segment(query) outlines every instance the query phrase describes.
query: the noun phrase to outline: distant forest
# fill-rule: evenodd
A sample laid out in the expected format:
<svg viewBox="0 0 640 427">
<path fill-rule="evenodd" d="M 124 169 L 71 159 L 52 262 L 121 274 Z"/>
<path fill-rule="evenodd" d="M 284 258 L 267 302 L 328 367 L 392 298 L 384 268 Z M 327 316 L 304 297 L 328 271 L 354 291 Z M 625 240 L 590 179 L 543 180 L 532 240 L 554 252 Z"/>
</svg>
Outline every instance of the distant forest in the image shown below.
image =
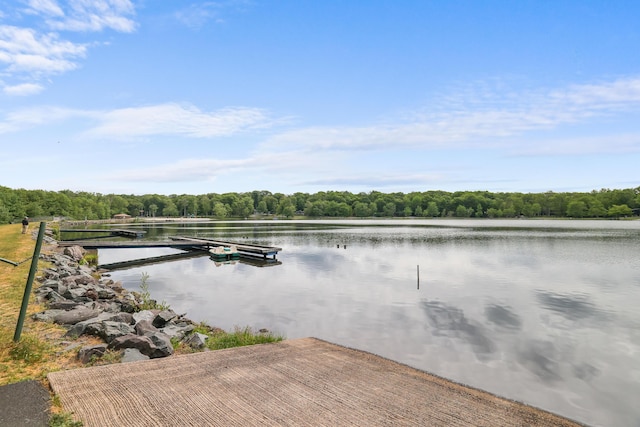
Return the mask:
<svg viewBox="0 0 640 427">
<path fill-rule="evenodd" d="M 484 191 L 462 191 L 456 192 L 434 191 L 403 193 L 362 192 L 356 194 L 344 191 L 328 191 L 311 194 L 298 192 L 290 195 L 260 191 L 237 193 L 190 195 L 122 195 L 85 192 L 12 189 L 0 186 L 0 223 L 14 222 L 25 216 L 35 219 L 57 217 L 79 220 L 110 219 L 113 215 L 123 213 L 136 217 L 204 217 L 221 219 L 258 217 L 269 215 L 285 218 L 303 217 L 353 217 L 357 218 L 376 217 L 428 217 L 497 218 L 532 217 L 609 218 L 640 216 L 640 187 L 627 189 L 603 189 L 591 192 L 499 193 Z"/>
</svg>

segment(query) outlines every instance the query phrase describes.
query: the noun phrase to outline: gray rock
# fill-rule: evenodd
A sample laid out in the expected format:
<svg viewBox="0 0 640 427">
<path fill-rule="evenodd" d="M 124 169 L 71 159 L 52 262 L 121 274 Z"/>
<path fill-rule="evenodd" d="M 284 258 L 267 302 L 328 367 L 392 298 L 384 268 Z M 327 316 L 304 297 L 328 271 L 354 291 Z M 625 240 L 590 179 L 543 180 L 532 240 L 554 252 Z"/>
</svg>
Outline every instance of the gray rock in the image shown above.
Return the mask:
<svg viewBox="0 0 640 427">
<path fill-rule="evenodd" d="M 139 335 L 150 336 L 158 332 L 158 329 L 154 326 L 153 325 L 151 321 L 144 319 L 145 320 L 141 320 L 135 324 L 135 332 Z"/>
<path fill-rule="evenodd" d="M 47 287 L 52 289 L 58 291 L 58 287 L 60 282 L 57 280 L 50 279 L 46 279 L 42 284 L 41 287 Z"/>
<path fill-rule="evenodd" d="M 97 310 L 92 310 L 82 306 L 80 306 L 72 310 L 65 311 L 54 316 L 53 321 L 56 323 L 64 325 L 73 325 L 79 322 L 93 318 L 98 316 L 101 312 Z"/>
<path fill-rule="evenodd" d="M 107 287 L 97 287 L 96 290 L 99 298 L 102 299 L 112 299 L 116 297 L 116 292 L 113 290 Z"/>
<path fill-rule="evenodd" d="M 109 349 L 118 350 L 129 348 L 133 348 L 139 350 L 143 354 L 150 357 L 152 353 L 156 348 L 152 341 L 149 337 L 130 334 L 115 338 L 108 346 Z"/>
<path fill-rule="evenodd" d="M 62 294 L 65 298 L 73 300 L 80 300 L 81 297 L 85 297 L 86 293 L 88 289 L 86 287 L 82 286 L 77 286 L 79 287 L 69 288 Z"/>
<path fill-rule="evenodd" d="M 39 321 L 50 323 L 54 323 L 54 317 L 58 315 L 60 315 L 66 312 L 65 310 L 53 309 L 55 310 L 47 310 L 43 312 L 37 313 L 31 316 L 34 320 Z"/>
<path fill-rule="evenodd" d="M 88 335 L 100 337 L 104 339 L 104 334 L 105 334 L 104 330 L 105 328 L 104 321 L 99 321 L 101 322 L 93 322 L 86 325 L 82 330 L 82 334 L 84 335 Z"/>
<path fill-rule="evenodd" d="M 140 322 L 142 320 L 146 320 L 153 321 L 155 314 L 150 310 L 144 310 L 133 314 L 134 319 L 136 323 Z"/>
<path fill-rule="evenodd" d="M 86 265 L 80 265 L 76 270 L 78 274 L 87 276 L 92 277 L 94 270 L 93 272 L 92 268 Z"/>
<path fill-rule="evenodd" d="M 126 363 L 144 360 L 148 360 L 150 358 L 149 357 L 143 354 L 138 350 L 134 348 L 126 348 L 123 353 L 122 360 L 121 358 L 121 363 Z"/>
<path fill-rule="evenodd" d="M 81 305 L 81 303 L 65 299 L 59 300 L 52 299 L 52 303 L 51 301 L 48 305 L 49 310 L 50 309 L 54 309 L 67 310 L 65 311 L 71 310 L 75 308 L 80 305 Z"/>
<path fill-rule="evenodd" d="M 173 346 L 169 337 L 165 334 L 161 332 L 157 332 L 149 337 L 155 346 L 155 350 L 148 356 L 151 358 L 157 358 L 169 356 L 173 354 L 174 352 Z"/>
<path fill-rule="evenodd" d="M 69 247 L 65 247 L 63 254 L 68 256 L 74 260 L 77 261 L 81 260 L 83 257 L 85 252 L 84 249 L 79 246 L 71 246 Z"/>
<path fill-rule="evenodd" d="M 133 327 L 127 324 L 119 322 L 109 321 L 102 322 L 103 330 L 101 336 L 107 343 L 111 343 L 114 339 L 125 335 L 132 334 L 136 332 Z"/>
<path fill-rule="evenodd" d="M 41 294 L 45 299 L 51 303 L 68 301 L 65 297 L 50 288 L 45 288 L 47 289 L 43 289 Z"/>
<path fill-rule="evenodd" d="M 177 314 L 171 310 L 164 310 L 157 314 L 153 320 L 153 325 L 157 328 L 161 328 L 165 326 L 168 322 L 177 317 Z"/>
<path fill-rule="evenodd" d="M 191 324 L 184 324 L 183 326 L 175 324 L 169 323 L 165 327 L 160 329 L 160 331 L 166 334 L 171 338 L 175 338 L 181 340 L 187 335 L 188 335 L 195 330 L 195 326 Z"/>
<path fill-rule="evenodd" d="M 76 275 L 69 276 L 64 278 L 62 282 L 71 286 L 70 284 L 74 283 L 78 285 L 98 285 L 98 280 L 93 277 L 89 275 L 75 274 Z"/>
<path fill-rule="evenodd" d="M 108 320 L 118 322 L 125 323 L 129 325 L 134 325 L 135 323 L 133 316 L 129 313 L 118 312 L 111 316 Z"/>
<path fill-rule="evenodd" d="M 89 363 L 95 359 L 103 356 L 107 350 L 107 344 L 99 344 L 101 345 L 90 346 L 84 347 L 79 350 L 77 357 L 83 364 Z"/>
<path fill-rule="evenodd" d="M 60 282 L 59 282 L 58 286 L 58 290 L 57 291 L 60 295 L 64 295 L 67 292 L 68 288 L 64 283 Z"/>
<path fill-rule="evenodd" d="M 205 347 L 206 341 L 209 337 L 206 335 L 197 332 L 187 336 L 183 341 L 186 344 L 195 349 L 201 349 Z"/>
</svg>

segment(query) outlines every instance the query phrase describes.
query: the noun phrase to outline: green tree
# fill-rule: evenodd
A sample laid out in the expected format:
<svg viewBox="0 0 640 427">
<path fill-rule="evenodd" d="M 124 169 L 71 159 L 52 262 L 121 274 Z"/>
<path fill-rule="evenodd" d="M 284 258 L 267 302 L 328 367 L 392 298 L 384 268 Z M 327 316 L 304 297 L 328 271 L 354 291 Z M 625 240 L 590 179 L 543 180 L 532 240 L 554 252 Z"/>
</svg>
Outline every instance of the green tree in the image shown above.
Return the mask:
<svg viewBox="0 0 640 427">
<path fill-rule="evenodd" d="M 368 217 L 372 215 L 369 205 L 363 202 L 356 202 L 353 209 L 354 215 L 357 217 Z"/>
<path fill-rule="evenodd" d="M 180 215 L 178 210 L 175 204 L 172 200 L 168 200 L 165 204 L 166 205 L 162 208 L 161 215 L 168 217 L 176 217 Z"/>
<path fill-rule="evenodd" d="M 228 213 L 228 211 L 227 207 L 224 203 L 220 202 L 215 202 L 213 208 L 213 215 L 218 218 L 222 219 L 227 217 Z"/>
<path fill-rule="evenodd" d="M 268 211 L 267 205 L 265 200 L 262 200 L 258 202 L 257 207 L 257 212 L 263 214 L 267 213 Z"/>
<path fill-rule="evenodd" d="M 568 203 L 567 208 L 566 215 L 570 217 L 581 218 L 585 216 L 587 212 L 587 208 L 586 204 L 582 201 L 572 201 Z"/>
<path fill-rule="evenodd" d="M 601 200 L 595 199 L 591 202 L 591 203 L 588 209 L 587 216 L 592 217 L 598 218 L 603 217 L 607 215 L 607 211 L 602 204 Z"/>
<path fill-rule="evenodd" d="M 631 208 L 625 204 L 621 205 L 614 205 L 608 209 L 608 216 L 617 218 L 631 216 L 633 212 Z"/>
<path fill-rule="evenodd" d="M 295 206 L 292 204 L 287 204 L 282 210 L 281 214 L 287 218 L 292 218 L 295 214 Z"/>
<path fill-rule="evenodd" d="M 390 202 L 385 204 L 382 212 L 384 217 L 392 217 L 395 215 L 396 209 L 396 205 Z"/>
<path fill-rule="evenodd" d="M 458 217 L 469 217 L 469 209 L 467 208 L 463 205 L 458 205 L 456 208 L 455 212 L 455 216 Z"/>
<path fill-rule="evenodd" d="M 440 212 L 437 203 L 433 201 L 432 201 L 428 203 L 427 208 L 425 212 L 425 216 L 430 217 L 435 217 L 439 216 Z"/>
</svg>

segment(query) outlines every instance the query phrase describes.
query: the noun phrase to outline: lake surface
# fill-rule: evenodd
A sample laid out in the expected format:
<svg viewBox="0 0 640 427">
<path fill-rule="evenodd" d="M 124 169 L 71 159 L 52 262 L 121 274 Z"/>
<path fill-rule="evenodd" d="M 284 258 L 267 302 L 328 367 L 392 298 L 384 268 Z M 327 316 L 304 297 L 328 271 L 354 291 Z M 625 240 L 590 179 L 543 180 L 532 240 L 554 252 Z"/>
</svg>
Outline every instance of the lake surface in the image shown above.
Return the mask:
<svg viewBox="0 0 640 427">
<path fill-rule="evenodd" d="M 131 290 L 139 290 L 142 273 L 147 273 L 151 296 L 193 319 L 226 329 L 247 326 L 265 328 L 290 338 L 311 336 L 374 353 L 465 384 L 536 406 L 591 425 L 640 426 L 640 221 L 462 220 L 353 221 L 292 221 L 131 224 L 147 231 L 147 239 L 164 239 L 170 235 L 215 237 L 283 247 L 278 259 L 282 264 L 262 268 L 243 263 L 216 264 L 206 256 L 112 272 L 112 277 Z M 106 263 L 176 252 L 170 249 L 99 250 L 100 263 Z"/>
</svg>

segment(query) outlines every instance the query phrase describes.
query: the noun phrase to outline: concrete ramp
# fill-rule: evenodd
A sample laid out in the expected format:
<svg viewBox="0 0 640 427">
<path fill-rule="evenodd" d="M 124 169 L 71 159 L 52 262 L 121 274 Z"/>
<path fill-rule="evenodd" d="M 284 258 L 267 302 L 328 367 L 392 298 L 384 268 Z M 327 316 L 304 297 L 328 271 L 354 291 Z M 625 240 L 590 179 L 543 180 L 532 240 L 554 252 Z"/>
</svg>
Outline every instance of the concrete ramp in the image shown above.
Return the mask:
<svg viewBox="0 0 640 427">
<path fill-rule="evenodd" d="M 176 356 L 160 359 L 56 372 L 48 376 L 54 392 L 58 395 L 65 410 L 71 412 L 87 426 L 407 426 L 575 426 L 579 424 L 544 411 L 463 386 L 369 353 L 353 350 L 312 338 L 304 338 L 276 343 Z"/>
</svg>

